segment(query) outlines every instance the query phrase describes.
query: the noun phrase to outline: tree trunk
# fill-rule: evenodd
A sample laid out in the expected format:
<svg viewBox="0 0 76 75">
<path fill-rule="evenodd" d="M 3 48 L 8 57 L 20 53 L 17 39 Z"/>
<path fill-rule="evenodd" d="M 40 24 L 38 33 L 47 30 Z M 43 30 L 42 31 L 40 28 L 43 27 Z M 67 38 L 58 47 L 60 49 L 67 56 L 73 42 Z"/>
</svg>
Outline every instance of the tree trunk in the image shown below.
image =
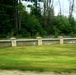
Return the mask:
<svg viewBox="0 0 76 75">
<path fill-rule="evenodd" d="M 18 16 L 18 20 L 19 28 L 19 32 L 21 29 L 21 11 L 19 11 Z"/>
<path fill-rule="evenodd" d="M 14 21 L 16 34 L 18 33 L 18 10 L 17 6 L 18 4 L 18 0 L 14 0 Z"/>
<path fill-rule="evenodd" d="M 75 0 L 71 0 L 73 1 L 69 0 L 69 16 L 71 19 L 74 9 Z"/>
<path fill-rule="evenodd" d="M 61 5 L 60 0 L 58 0 L 60 10 L 59 14 L 61 15 L 62 13 L 61 9 Z"/>
<path fill-rule="evenodd" d="M 44 16 L 43 14 L 44 18 L 43 17 L 44 21 L 43 19 L 44 26 L 46 26 L 46 1 L 44 1 Z"/>
</svg>

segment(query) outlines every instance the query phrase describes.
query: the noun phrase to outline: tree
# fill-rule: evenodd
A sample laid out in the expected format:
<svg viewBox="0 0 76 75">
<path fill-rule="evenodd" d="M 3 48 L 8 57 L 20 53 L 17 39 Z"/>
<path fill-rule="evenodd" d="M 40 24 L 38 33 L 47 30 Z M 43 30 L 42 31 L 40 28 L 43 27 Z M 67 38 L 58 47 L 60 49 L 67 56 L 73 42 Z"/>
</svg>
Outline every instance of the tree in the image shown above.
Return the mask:
<svg viewBox="0 0 76 75">
<path fill-rule="evenodd" d="M 51 30 L 53 25 L 54 17 L 54 13 L 53 0 L 45 0 L 44 3 L 44 12 L 43 19 L 44 27 L 48 34 L 51 34 Z"/>
<path fill-rule="evenodd" d="M 60 10 L 59 14 L 60 12 L 60 16 L 62 14 L 61 5 L 60 0 L 58 0 Z"/>
<path fill-rule="evenodd" d="M 38 1 L 33 0 L 34 2 L 33 6 L 31 6 L 31 13 L 29 14 L 34 15 L 35 15 L 39 21 L 41 26 L 42 24 L 43 19 L 42 15 L 40 5 L 38 2 Z"/>
<path fill-rule="evenodd" d="M 19 0 L 18 9 L 18 31 L 22 30 L 21 29 L 21 26 L 22 14 L 25 10 L 25 8 L 22 4 L 20 0 Z"/>
<path fill-rule="evenodd" d="M 22 20 L 22 27 L 19 34 L 22 34 L 22 36 L 31 37 L 33 37 L 37 35 L 37 34 L 42 35 L 43 35 L 43 31 L 44 32 L 40 24 L 40 23 L 35 15 L 31 15 L 26 12 L 22 13 L 26 15 L 23 15 Z"/>
<path fill-rule="evenodd" d="M 14 31 L 15 35 L 18 34 L 18 6 L 17 8 L 18 4 L 18 0 L 14 0 L 13 3 L 13 10 L 14 14 L 13 12 L 14 16 L 14 23 L 15 33 Z"/>
<path fill-rule="evenodd" d="M 13 20 L 14 22 L 13 18 L 13 14 L 12 16 L 13 12 L 13 1 L 12 0 L 6 1 L 8 0 L 0 0 L 0 8 L 1 6 L 0 11 L 0 26 L 1 24 L 0 29 L 1 27 L 0 32 L 2 35 L 0 35 L 6 37 L 10 32 L 11 34 L 11 31 L 13 27 Z"/>
<path fill-rule="evenodd" d="M 75 0 L 69 0 L 69 16 L 70 20 L 73 14 L 75 4 Z"/>
<path fill-rule="evenodd" d="M 71 25 L 67 17 L 66 17 L 62 15 L 56 17 L 57 19 L 56 18 L 57 22 L 57 27 L 60 32 L 60 36 L 62 34 L 66 35 L 70 34 L 71 30 Z M 61 16 L 61 17 L 60 18 L 60 16 Z"/>
</svg>

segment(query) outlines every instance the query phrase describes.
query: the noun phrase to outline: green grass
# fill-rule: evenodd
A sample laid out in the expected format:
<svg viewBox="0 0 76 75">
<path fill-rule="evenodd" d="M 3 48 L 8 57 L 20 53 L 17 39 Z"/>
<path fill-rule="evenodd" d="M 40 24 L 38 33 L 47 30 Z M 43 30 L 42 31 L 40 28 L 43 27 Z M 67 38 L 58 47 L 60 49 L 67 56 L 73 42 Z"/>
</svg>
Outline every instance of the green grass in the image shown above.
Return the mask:
<svg viewBox="0 0 76 75">
<path fill-rule="evenodd" d="M 61 72 L 76 72 L 76 44 L 66 44 L 62 45 L 58 45 L 42 46 L 33 46 L 17 47 L 12 47 L 0 48 L 0 69 L 6 69 L 10 70 L 9 69 L 13 70 L 17 69 L 15 70 L 22 70 L 37 71 L 46 71 Z"/>
</svg>

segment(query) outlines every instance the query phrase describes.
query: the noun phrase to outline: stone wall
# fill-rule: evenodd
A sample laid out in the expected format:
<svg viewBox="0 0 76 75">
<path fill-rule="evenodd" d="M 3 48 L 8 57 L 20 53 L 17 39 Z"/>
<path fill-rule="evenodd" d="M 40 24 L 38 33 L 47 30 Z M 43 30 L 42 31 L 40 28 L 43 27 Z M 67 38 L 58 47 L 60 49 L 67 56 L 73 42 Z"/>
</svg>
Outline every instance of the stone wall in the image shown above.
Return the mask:
<svg viewBox="0 0 76 75">
<path fill-rule="evenodd" d="M 45 45 L 58 44 L 75 44 L 76 42 L 76 38 L 61 38 L 63 37 L 55 38 L 44 38 L 46 39 L 39 37 L 35 38 L 37 39 L 20 39 L 12 38 L 8 40 L 0 40 L 0 47 L 4 47 L 15 46 L 30 46 L 41 45 Z"/>
<path fill-rule="evenodd" d="M 10 47 L 11 45 L 11 40 L 0 40 L 0 47 Z"/>
<path fill-rule="evenodd" d="M 48 45 L 55 44 L 59 44 L 60 42 L 61 41 L 57 38 L 53 38 L 55 39 L 42 39 L 42 45 Z"/>
<path fill-rule="evenodd" d="M 29 46 L 38 45 L 38 41 L 35 39 L 28 39 L 22 40 L 24 39 L 18 39 L 17 42 L 17 46 Z"/>
<path fill-rule="evenodd" d="M 72 44 L 76 43 L 76 38 L 64 38 L 64 44 Z"/>
</svg>

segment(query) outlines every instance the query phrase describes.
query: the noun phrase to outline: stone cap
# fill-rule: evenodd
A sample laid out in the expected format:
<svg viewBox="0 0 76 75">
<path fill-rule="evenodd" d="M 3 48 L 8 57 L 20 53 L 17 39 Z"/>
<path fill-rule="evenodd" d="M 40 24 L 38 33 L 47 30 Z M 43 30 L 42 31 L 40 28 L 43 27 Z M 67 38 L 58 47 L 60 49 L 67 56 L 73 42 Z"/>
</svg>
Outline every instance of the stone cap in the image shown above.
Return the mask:
<svg viewBox="0 0 76 75">
<path fill-rule="evenodd" d="M 14 37 L 9 38 L 12 40 L 13 40 L 17 39 Z"/>
<path fill-rule="evenodd" d="M 37 37 L 37 39 L 41 39 L 43 37 Z"/>
<path fill-rule="evenodd" d="M 58 36 L 58 38 L 62 39 L 64 37 L 62 36 Z"/>
</svg>

